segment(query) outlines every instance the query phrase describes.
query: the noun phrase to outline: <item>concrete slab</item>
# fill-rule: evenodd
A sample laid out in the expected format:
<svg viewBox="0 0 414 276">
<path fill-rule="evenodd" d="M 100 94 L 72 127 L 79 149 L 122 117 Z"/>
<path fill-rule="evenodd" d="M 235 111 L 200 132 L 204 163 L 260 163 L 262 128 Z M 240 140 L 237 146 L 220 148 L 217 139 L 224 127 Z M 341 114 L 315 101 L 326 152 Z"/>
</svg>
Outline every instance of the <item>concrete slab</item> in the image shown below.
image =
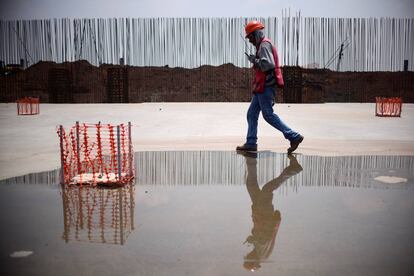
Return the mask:
<svg viewBox="0 0 414 276">
<path fill-rule="evenodd" d="M 36 172 L 54 169 L 60 166 L 59 141 L 56 130 L 60 124 L 70 128 L 76 121 L 92 123 L 99 122 L 116 124 L 131 121 L 133 125 L 133 142 L 135 151 L 158 150 L 234 150 L 236 145 L 244 143 L 247 128 L 246 113 L 249 103 L 154 103 L 132 104 L 40 104 L 40 115 L 28 116 L 17 116 L 16 103 L 0 104 L 0 126 L 2 130 L 0 134 L 0 179 Z M 276 104 L 275 112 L 292 128 L 305 136 L 305 140 L 298 149 L 297 153 L 315 155 L 414 155 L 414 104 L 404 104 L 401 118 L 384 118 L 375 116 L 375 103 L 329 103 L 327 104 Z M 259 126 L 259 149 L 285 153 L 289 145 L 280 132 L 276 131 L 260 117 Z"/>
</svg>

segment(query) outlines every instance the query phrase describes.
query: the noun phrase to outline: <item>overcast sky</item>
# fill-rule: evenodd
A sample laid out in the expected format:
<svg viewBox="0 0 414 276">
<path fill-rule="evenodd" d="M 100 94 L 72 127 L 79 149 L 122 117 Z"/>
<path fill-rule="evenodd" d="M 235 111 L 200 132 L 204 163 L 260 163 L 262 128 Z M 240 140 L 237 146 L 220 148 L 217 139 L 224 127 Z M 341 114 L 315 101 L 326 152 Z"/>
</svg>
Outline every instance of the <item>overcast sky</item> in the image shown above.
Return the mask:
<svg viewBox="0 0 414 276">
<path fill-rule="evenodd" d="M 293 15 L 300 10 L 303 16 L 308 17 L 381 17 L 414 18 L 414 0 L 293 0 L 289 1 L 269 0 L 153 0 L 0 0 L 0 20 L 62 18 L 94 18 L 127 17 L 135 18 L 140 17 L 244 17 L 249 16 L 266 17 L 270 16 L 281 17 L 283 9 L 290 9 Z"/>
</svg>

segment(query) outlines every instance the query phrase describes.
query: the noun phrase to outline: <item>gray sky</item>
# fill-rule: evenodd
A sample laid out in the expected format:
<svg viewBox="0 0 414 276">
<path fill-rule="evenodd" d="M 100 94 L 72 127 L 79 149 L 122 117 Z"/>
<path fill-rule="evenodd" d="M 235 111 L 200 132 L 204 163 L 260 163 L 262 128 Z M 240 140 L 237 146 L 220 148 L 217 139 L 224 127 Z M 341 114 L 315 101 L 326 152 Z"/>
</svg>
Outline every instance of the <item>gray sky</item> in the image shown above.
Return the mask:
<svg viewBox="0 0 414 276">
<path fill-rule="evenodd" d="M 4 20 L 23 19 L 33 19 L 60 18 L 64 17 L 75 18 L 144 17 L 240 17 L 251 16 L 266 17 L 271 16 L 280 17 L 283 9 L 290 9 L 293 16 L 299 9 L 304 17 L 395 17 L 400 18 L 405 17 L 414 18 L 414 0 L 294 0 L 289 1 L 269 0 L 151 0 L 0 0 L 0 19 Z"/>
</svg>

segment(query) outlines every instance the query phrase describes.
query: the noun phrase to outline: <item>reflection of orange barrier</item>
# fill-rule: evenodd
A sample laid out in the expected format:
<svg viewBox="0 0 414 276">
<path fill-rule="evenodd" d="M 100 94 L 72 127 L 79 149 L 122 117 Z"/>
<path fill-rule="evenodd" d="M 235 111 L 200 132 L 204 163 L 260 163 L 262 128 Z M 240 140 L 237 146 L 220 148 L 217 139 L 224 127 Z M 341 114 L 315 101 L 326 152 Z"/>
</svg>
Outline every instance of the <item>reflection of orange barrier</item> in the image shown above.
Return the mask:
<svg viewBox="0 0 414 276">
<path fill-rule="evenodd" d="M 114 126 L 109 124 L 80 124 L 77 122 L 67 133 L 63 128 L 63 126 L 59 126 L 58 133 L 60 138 L 62 173 L 62 182 L 66 184 L 73 184 L 112 185 L 122 185 L 130 182 L 134 179 L 133 156 L 133 152 L 131 138 L 131 124 Z"/>
<path fill-rule="evenodd" d="M 39 114 L 39 97 L 25 97 L 20 99 L 19 99 L 15 102 L 17 102 L 17 114 L 20 115 L 34 115 Z"/>
<path fill-rule="evenodd" d="M 391 98 L 376 97 L 376 116 L 389 117 L 399 117 L 401 116 L 402 106 L 402 99 L 397 97 Z"/>
<path fill-rule="evenodd" d="M 64 220 L 64 229 L 62 238 L 67 242 L 72 241 L 83 241 L 97 243 L 124 244 L 128 236 L 134 229 L 134 187 L 132 183 L 116 188 L 105 188 L 89 186 L 62 185 L 62 197 Z"/>
</svg>

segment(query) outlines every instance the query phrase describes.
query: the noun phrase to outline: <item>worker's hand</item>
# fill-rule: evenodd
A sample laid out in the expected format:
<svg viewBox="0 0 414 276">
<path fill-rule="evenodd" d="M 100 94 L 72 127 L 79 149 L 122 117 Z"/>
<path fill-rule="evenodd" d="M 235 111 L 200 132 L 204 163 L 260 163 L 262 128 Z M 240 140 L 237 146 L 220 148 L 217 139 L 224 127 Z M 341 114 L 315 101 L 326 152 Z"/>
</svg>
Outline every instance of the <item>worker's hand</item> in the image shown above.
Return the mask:
<svg viewBox="0 0 414 276">
<path fill-rule="evenodd" d="M 255 64 L 256 57 L 254 56 L 256 55 L 251 54 L 249 55 L 247 55 L 248 60 L 252 63 Z"/>
</svg>

